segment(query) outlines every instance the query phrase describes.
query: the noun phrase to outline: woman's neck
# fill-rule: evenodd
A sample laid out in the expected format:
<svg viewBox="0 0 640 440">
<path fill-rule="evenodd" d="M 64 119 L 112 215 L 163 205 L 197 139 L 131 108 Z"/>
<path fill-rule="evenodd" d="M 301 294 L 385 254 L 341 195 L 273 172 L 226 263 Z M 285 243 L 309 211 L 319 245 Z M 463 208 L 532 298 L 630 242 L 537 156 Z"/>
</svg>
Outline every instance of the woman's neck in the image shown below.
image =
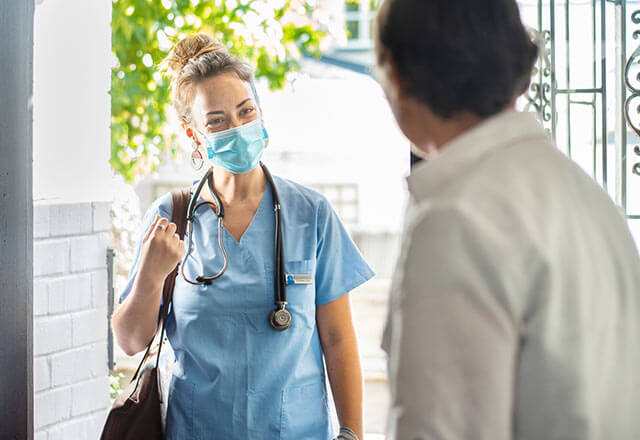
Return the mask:
<svg viewBox="0 0 640 440">
<path fill-rule="evenodd" d="M 261 166 L 258 166 L 249 172 L 241 174 L 234 174 L 221 167 L 214 165 L 213 174 L 213 179 L 214 187 L 224 205 L 240 202 L 252 200 L 256 198 L 261 198 L 266 186 L 266 179 Z M 209 188 L 205 184 L 206 192 L 209 193 Z"/>
</svg>

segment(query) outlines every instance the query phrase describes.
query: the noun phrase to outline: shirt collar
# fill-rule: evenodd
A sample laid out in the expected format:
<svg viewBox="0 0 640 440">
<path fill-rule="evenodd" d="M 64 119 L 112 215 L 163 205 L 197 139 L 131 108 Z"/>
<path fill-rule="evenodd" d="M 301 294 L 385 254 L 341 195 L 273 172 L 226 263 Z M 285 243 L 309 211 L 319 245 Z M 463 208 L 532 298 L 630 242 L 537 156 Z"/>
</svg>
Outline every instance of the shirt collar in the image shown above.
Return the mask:
<svg viewBox="0 0 640 440">
<path fill-rule="evenodd" d="M 539 123 L 533 114 L 510 110 L 506 110 L 487 119 L 443 146 L 436 157 L 415 166 L 407 180 L 410 193 L 415 200 L 419 201 L 427 197 L 433 188 L 450 179 L 465 174 L 465 170 L 471 167 L 484 156 L 492 153 L 502 148 L 516 144 L 526 139 L 534 139 L 549 140 L 548 134 Z"/>
</svg>

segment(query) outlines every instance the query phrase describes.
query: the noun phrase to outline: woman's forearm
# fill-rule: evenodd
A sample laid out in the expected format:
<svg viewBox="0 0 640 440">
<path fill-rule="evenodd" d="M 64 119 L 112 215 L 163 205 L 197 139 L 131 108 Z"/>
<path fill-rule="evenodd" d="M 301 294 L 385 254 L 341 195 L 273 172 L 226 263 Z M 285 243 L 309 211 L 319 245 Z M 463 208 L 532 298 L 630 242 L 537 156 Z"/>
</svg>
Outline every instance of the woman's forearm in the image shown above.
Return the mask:
<svg viewBox="0 0 640 440">
<path fill-rule="evenodd" d="M 184 243 L 176 233 L 177 226 L 157 214 L 155 219 L 146 232 L 141 245 L 139 269 L 135 277 L 131 291 L 127 298 L 114 314 L 111 321 L 112 327 L 118 343 L 127 355 L 132 355 L 141 351 L 150 343 L 157 331 L 160 305 L 164 282 L 167 276 L 175 267 L 184 251 Z"/>
<path fill-rule="evenodd" d="M 363 395 L 363 379 L 356 336 L 354 331 L 353 335 L 335 342 L 323 348 L 332 392 L 340 425 L 347 427 L 354 431 L 361 440 L 363 436 L 363 411 L 362 407 Z"/>
<path fill-rule="evenodd" d="M 161 300 L 163 283 L 143 276 L 137 276 L 129 296 L 115 312 L 112 318 L 111 323 L 114 334 L 119 345 L 127 355 L 131 356 L 145 349 L 158 330 L 158 314 Z"/>
</svg>

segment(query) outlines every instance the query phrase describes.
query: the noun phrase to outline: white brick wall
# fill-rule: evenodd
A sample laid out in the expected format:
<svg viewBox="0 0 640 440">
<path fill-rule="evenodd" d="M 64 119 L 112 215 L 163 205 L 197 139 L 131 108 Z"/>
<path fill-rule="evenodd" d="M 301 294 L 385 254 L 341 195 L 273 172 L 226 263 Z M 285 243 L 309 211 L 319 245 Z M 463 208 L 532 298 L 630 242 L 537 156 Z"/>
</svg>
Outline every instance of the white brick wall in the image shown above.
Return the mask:
<svg viewBox="0 0 640 440">
<path fill-rule="evenodd" d="M 110 225 L 110 204 L 102 202 L 60 203 L 36 202 L 34 209 L 34 380 L 34 397 L 35 438 L 39 440 L 72 439 L 98 439 L 109 407 L 109 384 L 107 362 L 107 288 L 106 255 Z"/>
</svg>

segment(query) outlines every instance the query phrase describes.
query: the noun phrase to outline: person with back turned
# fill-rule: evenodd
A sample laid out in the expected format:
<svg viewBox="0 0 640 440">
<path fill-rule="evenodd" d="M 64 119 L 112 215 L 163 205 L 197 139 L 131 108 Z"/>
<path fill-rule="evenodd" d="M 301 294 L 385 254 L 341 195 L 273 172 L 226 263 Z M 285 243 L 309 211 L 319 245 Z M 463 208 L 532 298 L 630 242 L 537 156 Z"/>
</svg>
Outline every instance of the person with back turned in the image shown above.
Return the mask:
<svg viewBox="0 0 640 440">
<path fill-rule="evenodd" d="M 514 102 L 527 89 L 537 50 L 523 27 L 515 0 L 385 0 L 376 21 L 376 54 L 379 79 L 402 131 L 428 161 L 415 167 L 408 181 L 411 198 L 402 250 L 392 287 L 389 318 L 382 343 L 389 355 L 391 396 L 388 436 L 399 440 L 556 440 L 640 440 L 640 265 L 636 247 L 625 220 L 603 189 L 553 145 L 552 141 L 533 115 L 516 111 Z"/>
</svg>

